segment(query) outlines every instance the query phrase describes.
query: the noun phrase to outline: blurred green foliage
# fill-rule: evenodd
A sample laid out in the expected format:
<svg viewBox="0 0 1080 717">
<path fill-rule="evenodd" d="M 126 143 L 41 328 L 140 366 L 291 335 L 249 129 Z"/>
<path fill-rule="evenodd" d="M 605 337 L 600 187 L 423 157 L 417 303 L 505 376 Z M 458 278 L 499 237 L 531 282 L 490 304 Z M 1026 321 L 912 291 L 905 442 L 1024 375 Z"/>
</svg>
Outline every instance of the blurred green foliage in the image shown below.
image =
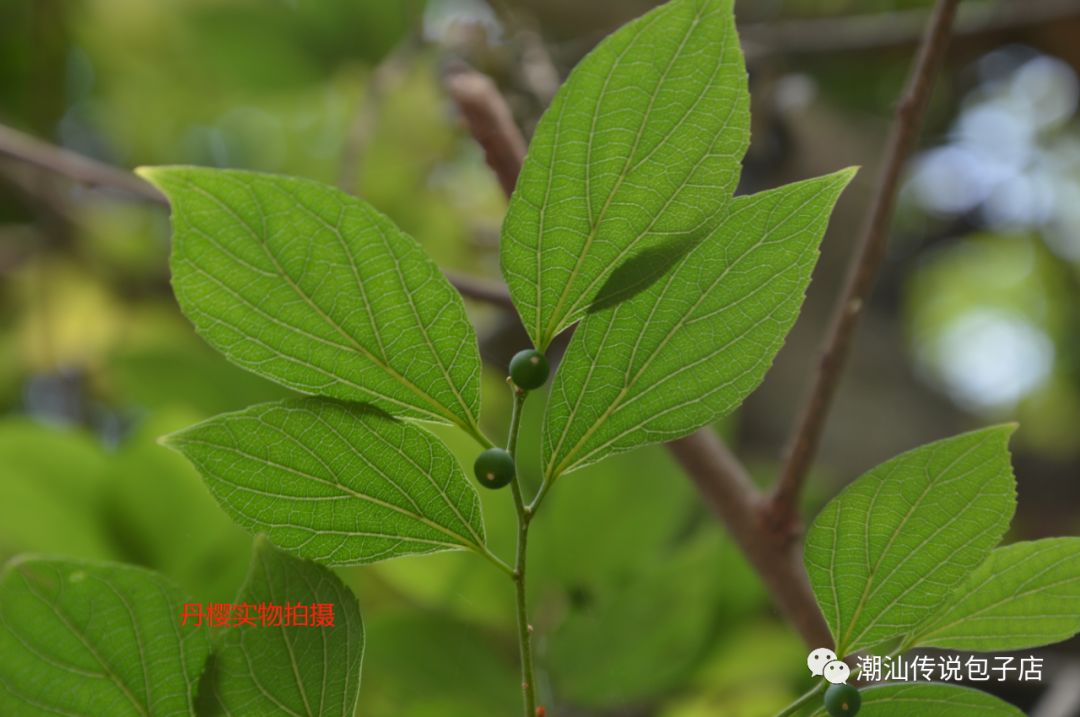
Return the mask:
<svg viewBox="0 0 1080 717">
<path fill-rule="evenodd" d="M 462 130 L 439 84 L 441 48 L 408 42 L 421 24 L 424 2 L 363 0 L 6 0 L 0 4 L 0 121 L 117 165 L 194 163 L 282 172 L 333 183 L 352 174 L 355 190 L 419 240 L 440 265 L 497 277 L 498 261 L 493 242 L 507 205 L 478 148 Z M 156 437 L 211 415 L 284 396 L 285 391 L 231 365 L 204 345 L 178 313 L 168 288 L 166 221 L 160 209 L 66 187 L 39 204 L 5 183 L 0 190 L 0 421 L 0 561 L 22 551 L 135 563 L 160 570 L 202 601 L 231 601 L 243 579 L 250 553 L 250 538 L 233 526 L 185 460 L 156 444 Z M 802 644 L 770 611 L 760 585 L 663 450 L 647 449 L 581 471 L 561 482 L 534 528 L 531 568 L 542 700 L 602 715 L 633 704 L 665 717 L 770 715 L 806 687 Z M 519 700 L 510 585 L 475 556 L 450 553 L 340 572 L 359 597 L 368 629 L 360 714 L 366 717 L 464 717 L 511 714 Z M 930 383 L 949 391 L 938 357 L 943 330 L 974 311 L 1008 316 L 1043 335 L 1056 351 L 1040 383 L 1013 406 L 966 407 L 1024 421 L 1021 440 L 1055 455 L 1074 455 L 1080 402 L 1075 262 L 1062 261 L 1025 228 L 1018 231 L 978 231 L 921 257 L 904 292 L 903 311 L 914 353 Z M 907 65 L 903 55 L 854 63 L 843 57 L 806 63 L 827 102 L 857 115 L 886 113 Z M 927 0 L 785 0 L 770 7 L 789 16 L 866 12 L 928 6 Z M 492 547 L 507 556 L 515 538 L 507 495 L 485 491 L 482 497 Z M 483 412 L 491 427 L 504 425 L 509 406 L 502 375 L 485 375 Z M 440 433 L 467 467 L 475 452 L 468 438 L 450 431 Z M 401 67 L 374 86 L 378 63 L 408 45 Z M 523 436 L 539 436 L 539 400 L 526 410 Z M 522 465 L 539 465 L 538 440 L 522 444 Z M 471 306 L 478 326 L 492 325 L 490 310 Z"/>
</svg>

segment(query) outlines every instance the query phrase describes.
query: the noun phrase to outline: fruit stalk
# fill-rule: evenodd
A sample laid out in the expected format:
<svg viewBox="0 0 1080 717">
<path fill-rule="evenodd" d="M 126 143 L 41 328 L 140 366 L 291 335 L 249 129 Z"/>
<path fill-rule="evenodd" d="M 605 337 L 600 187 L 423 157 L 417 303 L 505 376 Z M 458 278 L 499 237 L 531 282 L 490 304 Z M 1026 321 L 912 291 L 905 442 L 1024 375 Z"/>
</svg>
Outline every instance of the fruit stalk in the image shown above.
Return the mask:
<svg viewBox="0 0 1080 717">
<path fill-rule="evenodd" d="M 513 578 L 516 596 L 517 620 L 521 667 L 524 713 L 525 717 L 536 717 L 536 693 L 531 640 L 532 628 L 529 622 L 527 605 L 526 580 L 527 550 L 529 526 L 533 513 L 525 504 L 521 484 L 520 472 L 516 470 L 514 479 L 510 484 L 518 517 L 518 536 Z M 516 460 L 516 448 L 522 412 L 527 393 L 512 387 L 514 399 L 506 451 Z"/>
<path fill-rule="evenodd" d="M 776 714 L 775 717 L 787 717 L 797 714 L 820 693 L 823 692 L 828 683 L 821 679 L 814 687 L 805 693 L 795 701 Z"/>
</svg>

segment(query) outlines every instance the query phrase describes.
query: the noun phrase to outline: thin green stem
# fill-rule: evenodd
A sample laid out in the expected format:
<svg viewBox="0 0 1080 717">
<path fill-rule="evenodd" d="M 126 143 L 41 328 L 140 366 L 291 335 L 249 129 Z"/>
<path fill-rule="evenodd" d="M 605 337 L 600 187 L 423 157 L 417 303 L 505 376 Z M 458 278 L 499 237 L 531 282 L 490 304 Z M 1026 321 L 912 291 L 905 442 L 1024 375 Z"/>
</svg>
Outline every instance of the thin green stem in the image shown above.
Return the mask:
<svg viewBox="0 0 1080 717">
<path fill-rule="evenodd" d="M 516 458 L 516 449 L 524 403 L 527 397 L 528 393 L 516 388 L 512 383 L 509 384 L 514 397 L 511 416 L 511 421 L 507 440 L 506 451 Z M 520 483 L 520 477 L 516 476 L 515 483 Z"/>
<path fill-rule="evenodd" d="M 478 546 L 476 552 L 482 557 L 487 560 L 509 577 L 513 579 L 515 575 L 514 569 L 502 559 L 496 555 L 486 546 Z"/>
<path fill-rule="evenodd" d="M 530 516 L 536 513 L 542 501 L 547 494 L 554 482 L 554 480 L 549 480 L 546 474 L 537 492 L 530 504 L 528 505 L 527 510 Z"/>
<path fill-rule="evenodd" d="M 462 425 L 462 427 L 470 437 L 472 437 L 482 448 L 487 449 L 494 447 L 494 443 L 488 438 L 476 424 L 473 424 L 469 426 Z"/>
<path fill-rule="evenodd" d="M 775 717 L 788 717 L 796 714 L 812 700 L 825 689 L 828 683 L 824 680 L 820 680 L 813 688 L 805 693 L 795 701 L 776 714 Z"/>
<path fill-rule="evenodd" d="M 523 496 L 520 471 L 515 470 L 515 477 L 511 484 L 511 488 L 518 517 L 518 535 L 515 566 L 511 576 L 515 586 L 519 646 L 520 650 L 524 717 L 536 717 L 536 694 L 531 639 L 532 629 L 528 618 L 526 574 L 528 534 L 533 512 L 531 508 L 526 506 Z M 516 461 L 516 449 L 523 407 L 528 393 L 511 386 L 514 396 L 510 427 L 506 450 Z"/>
</svg>

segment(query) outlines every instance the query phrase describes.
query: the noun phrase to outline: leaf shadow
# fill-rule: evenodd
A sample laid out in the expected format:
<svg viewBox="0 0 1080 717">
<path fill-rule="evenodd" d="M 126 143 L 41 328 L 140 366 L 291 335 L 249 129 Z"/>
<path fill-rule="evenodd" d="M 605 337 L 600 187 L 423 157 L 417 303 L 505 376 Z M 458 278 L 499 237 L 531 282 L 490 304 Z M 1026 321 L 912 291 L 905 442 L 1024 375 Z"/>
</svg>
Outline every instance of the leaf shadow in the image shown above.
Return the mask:
<svg viewBox="0 0 1080 717">
<path fill-rule="evenodd" d="M 215 649 L 209 654 L 203 671 L 200 677 L 196 693 L 195 708 L 195 715 L 211 715 L 219 713 L 220 707 L 217 696 L 218 687 L 221 677 L 217 651 L 220 645 L 214 645 Z M 196 629 L 206 629 L 204 626 Z"/>
<path fill-rule="evenodd" d="M 670 270 L 692 249 L 700 242 L 707 232 L 703 229 L 685 234 L 660 244 L 648 247 L 628 259 L 611 273 L 586 310 L 586 314 L 592 314 L 616 305 L 644 291 Z"/>
</svg>

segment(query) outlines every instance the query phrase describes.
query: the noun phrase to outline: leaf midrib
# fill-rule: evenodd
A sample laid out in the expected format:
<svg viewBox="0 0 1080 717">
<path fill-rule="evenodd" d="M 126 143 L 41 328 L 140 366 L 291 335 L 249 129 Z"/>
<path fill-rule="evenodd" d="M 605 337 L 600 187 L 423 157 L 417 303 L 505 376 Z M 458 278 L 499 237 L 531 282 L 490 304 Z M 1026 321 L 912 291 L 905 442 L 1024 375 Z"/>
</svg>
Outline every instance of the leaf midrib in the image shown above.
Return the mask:
<svg viewBox="0 0 1080 717">
<path fill-rule="evenodd" d="M 471 407 L 465 401 L 433 343 L 425 325 L 420 316 L 412 292 L 408 287 L 396 254 L 393 250 L 381 221 L 376 217 L 371 223 L 388 255 L 392 257 L 392 264 L 400 287 L 408 305 L 430 354 L 459 405 L 474 426 L 476 421 Z M 272 189 L 281 193 L 293 201 L 313 219 L 333 234 L 347 259 L 352 273 L 363 298 L 372 330 L 381 351 L 384 366 L 389 366 L 385 358 L 385 349 L 382 344 L 382 335 L 374 321 L 375 314 L 367 298 L 366 290 L 360 288 L 362 284 L 356 264 L 340 226 L 332 225 L 316 212 L 304 203 L 301 198 L 286 191 L 280 186 L 272 185 Z M 249 185 L 245 185 L 257 204 L 257 197 Z M 342 206 L 340 214 L 344 215 L 348 210 L 348 206 Z"/>
<path fill-rule="evenodd" d="M 671 194 L 660 209 L 655 212 L 647 227 L 636 235 L 633 240 L 620 249 L 614 259 L 610 262 L 610 266 L 618 267 L 628 254 L 635 249 L 642 238 L 649 234 L 670 208 L 681 195 L 689 180 L 712 156 L 712 152 L 724 132 L 720 131 L 708 152 L 703 152 L 686 174 L 685 178 L 678 189 Z M 695 100 L 693 104 L 683 115 L 676 124 L 652 150 L 627 170 L 627 175 L 633 174 L 666 143 L 696 109 L 705 96 L 704 91 Z M 567 315 L 573 315 L 580 311 L 582 302 L 590 302 L 594 301 L 593 292 L 599 283 L 609 276 L 604 272 L 593 277 L 568 310 Z M 717 62 L 707 84 L 711 86 L 725 65 L 721 62 Z M 733 102 L 724 123 L 724 128 L 728 128 L 728 122 L 739 107 L 739 102 Z M 720 58 L 726 53 L 729 36 L 725 34 L 724 43 L 717 54 Z M 687 234 L 692 234 L 709 222 L 708 218 L 703 220 L 698 226 L 688 230 Z M 718 208 L 711 216 L 715 217 L 722 209 Z M 701 15 L 695 20 L 696 24 L 705 15 Z M 726 204 L 730 197 L 725 197 Z"/>
<path fill-rule="evenodd" d="M 866 584 L 861 594 L 859 603 L 849 623 L 848 628 L 841 643 L 838 647 L 839 651 L 847 650 L 849 646 L 864 636 L 869 628 L 864 626 L 855 640 L 851 640 L 851 634 L 867 602 L 881 585 L 872 586 L 874 577 L 881 566 L 882 562 L 889 553 L 893 545 L 905 526 L 931 491 L 939 486 L 940 475 L 945 475 L 959 462 L 971 453 L 984 445 L 989 439 L 988 435 L 955 457 L 940 471 L 939 478 L 930 478 L 928 469 L 924 466 L 923 471 L 928 479 L 926 485 L 916 501 L 908 508 L 900 523 L 894 530 L 872 569 L 868 574 Z M 884 478 L 880 478 L 880 484 L 884 484 Z"/>
<path fill-rule="evenodd" d="M 1075 575 L 1051 583 L 1013 593 L 950 622 L 931 625 L 932 629 L 911 639 L 914 644 L 934 638 L 950 628 L 968 621 L 977 619 L 982 615 L 1010 602 L 1023 599 L 1031 595 L 1050 590 L 1064 584 L 1080 582 L 1080 577 Z M 1052 563 L 1025 579 L 1029 583 L 1063 564 L 1077 559 L 1076 555 L 1068 555 Z M 992 573 L 969 592 L 975 594 L 995 579 L 1000 577 L 1005 573 Z M 1005 572 L 1011 572 L 1024 567 L 1024 563 L 1016 563 Z M 1044 613 L 1028 616 L 1030 619 L 1048 617 Z M 953 607 L 943 613 L 942 617 L 946 617 L 957 609 Z M 994 619 L 1008 619 L 1016 616 L 995 616 Z M 1055 546 L 1048 546 L 1045 550 L 1052 550 Z"/>
<path fill-rule="evenodd" d="M 181 181 L 225 211 L 238 222 L 261 249 L 266 257 L 273 265 L 278 276 L 283 279 L 293 292 L 298 297 L 356 350 L 374 364 L 385 371 L 402 385 L 436 409 L 432 415 L 438 418 L 448 420 L 469 432 L 475 430 L 475 426 L 463 423 L 460 417 L 447 409 L 443 404 L 416 385 L 362 345 L 327 314 L 300 288 L 284 270 L 265 242 L 257 234 L 244 218 L 215 196 L 187 178 L 181 177 Z M 369 390 L 368 392 L 381 395 Z"/>
<path fill-rule="evenodd" d="M 119 689 L 140 715 L 149 717 L 148 707 L 141 705 L 135 695 L 88 639 L 86 635 L 71 622 L 59 605 L 52 602 L 39 592 L 26 574 L 20 571 L 20 575 L 29 592 L 41 603 L 46 606 L 79 641 L 103 669 L 106 676 Z M 57 580 L 62 581 L 62 576 L 57 572 Z M 52 566 L 48 566 L 50 570 L 56 570 Z"/>
<path fill-rule="evenodd" d="M 700 8 L 688 32 L 685 33 L 676 51 L 672 56 L 650 95 L 649 102 L 642 116 L 635 139 L 620 173 L 608 195 L 591 229 L 559 296 L 555 306 L 551 312 L 547 327 L 541 337 L 541 350 L 546 347 L 557 331 L 561 321 L 559 313 L 572 286 L 576 281 L 584 261 L 615 196 L 630 173 L 631 163 L 650 119 L 655 102 L 675 63 L 699 24 L 701 13 Z M 620 53 L 608 73 L 608 79 L 613 74 L 627 53 L 645 33 L 647 29 L 664 17 L 662 12 L 658 12 L 653 21 L 639 29 L 630 42 Z M 602 94 L 597 100 L 597 111 L 603 99 Z"/>
<path fill-rule="evenodd" d="M 777 226 L 781 226 L 829 189 L 830 184 L 802 202 L 780 222 L 772 223 L 773 227 L 726 266 L 719 276 L 711 282 L 708 288 L 701 291 L 694 303 L 661 339 L 632 378 L 626 378 L 623 387 L 602 415 L 592 423 L 577 442 L 567 453 L 551 473 L 548 480 L 553 480 L 575 464 L 569 461 L 586 441 L 616 411 L 623 407 L 621 402 L 669 342 L 674 334 L 689 323 L 698 309 L 737 266 L 767 242 Z M 671 269 L 650 308 L 649 318 L 643 324 L 647 326 L 667 294 L 681 267 L 693 259 L 712 237 L 710 236 L 696 249 L 688 253 L 677 266 Z M 558 455 L 585 393 L 584 386 L 579 393 L 574 409 L 570 413 L 553 455 Z M 744 212 L 752 210 L 754 203 L 747 201 L 740 206 L 725 220 L 725 224 Z M 600 346 L 602 351 L 611 327 L 615 322 L 619 311 L 616 307 L 609 318 Z M 727 305 L 722 310 L 726 311 L 767 287 L 770 282 L 762 282 L 754 291 L 742 297 L 734 304 Z M 635 344 L 626 370 L 630 371 L 641 343 L 641 334 Z M 588 377 L 592 376 L 592 365 Z"/>
<path fill-rule="evenodd" d="M 357 492 L 342 484 L 326 480 L 283 464 L 265 459 L 236 447 L 229 446 L 204 439 L 182 438 L 177 441 L 182 444 L 199 445 L 234 454 L 265 465 L 321 484 L 340 491 L 344 496 L 370 503 L 413 519 L 454 539 L 454 547 L 475 547 L 462 536 L 432 521 L 424 516 L 368 495 Z M 296 500 L 298 497 L 262 490 L 228 481 L 227 484 L 236 489 L 274 499 Z M 373 533 L 376 535 L 408 541 L 424 541 L 425 539 L 412 536 L 386 533 Z M 299 497 L 299 500 L 309 500 L 317 502 L 326 497 Z M 433 544 L 445 544 L 437 541 L 427 541 Z M 348 531 L 338 531 L 344 534 L 354 534 Z M 323 533 L 323 531 L 312 528 L 315 532 Z"/>
</svg>

